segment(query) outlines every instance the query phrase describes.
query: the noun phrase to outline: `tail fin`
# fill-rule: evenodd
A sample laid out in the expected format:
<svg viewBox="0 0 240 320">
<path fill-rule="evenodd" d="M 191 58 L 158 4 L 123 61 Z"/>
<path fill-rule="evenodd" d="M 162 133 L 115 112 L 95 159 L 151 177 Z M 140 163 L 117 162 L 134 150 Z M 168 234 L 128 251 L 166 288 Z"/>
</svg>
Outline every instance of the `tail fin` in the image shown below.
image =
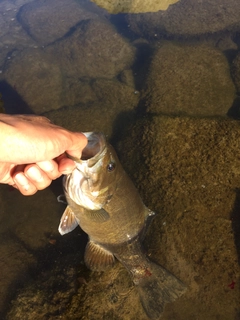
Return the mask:
<svg viewBox="0 0 240 320">
<path fill-rule="evenodd" d="M 139 235 L 129 242 L 111 248 L 111 251 L 115 256 L 126 268 L 133 276 L 133 281 L 135 284 L 139 293 L 142 305 L 146 313 L 150 319 L 159 320 L 166 304 L 173 301 L 182 295 L 186 289 L 186 286 L 172 274 L 162 267 L 149 260 L 143 251 L 139 239 Z"/>
<path fill-rule="evenodd" d="M 186 286 L 172 274 L 160 266 L 154 263 L 149 261 L 149 264 L 145 270 L 145 277 L 142 273 L 140 277 L 136 273 L 133 279 L 137 287 L 142 305 L 146 313 L 150 319 L 159 319 L 164 309 L 165 304 L 173 301 L 182 295 L 186 289 Z"/>
</svg>

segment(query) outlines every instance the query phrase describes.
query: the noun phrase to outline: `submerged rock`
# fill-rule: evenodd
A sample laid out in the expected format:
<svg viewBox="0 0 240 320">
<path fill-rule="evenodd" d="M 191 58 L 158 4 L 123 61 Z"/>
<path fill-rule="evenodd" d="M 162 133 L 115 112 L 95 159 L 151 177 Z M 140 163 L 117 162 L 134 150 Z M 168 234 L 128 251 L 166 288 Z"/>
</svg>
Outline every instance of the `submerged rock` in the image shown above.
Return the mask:
<svg viewBox="0 0 240 320">
<path fill-rule="evenodd" d="M 17 19 L 17 15 L 21 4 L 17 3 L 19 1 L 12 1 L 4 0 L 0 2 L 0 69 L 1 71 L 0 76 L 1 78 L 4 67 L 4 64 L 15 55 L 16 52 L 23 49 L 23 47 L 27 47 L 35 45 L 34 41 L 30 38 L 22 28 Z"/>
<path fill-rule="evenodd" d="M 239 137 L 240 131 L 239 121 L 233 121 L 226 119 L 212 119 L 180 117 L 152 116 L 141 120 L 131 127 L 119 146 L 122 162 L 126 167 L 140 189 L 143 199 L 147 206 L 156 212 L 156 216 L 149 230 L 145 241 L 145 245 L 151 257 L 180 277 L 187 285 L 187 292 L 180 300 L 166 307 L 162 319 L 178 319 L 182 320 L 191 318 L 208 319 L 234 319 L 238 317 L 239 295 L 239 268 L 238 261 L 240 254 L 239 220 L 240 182 L 240 158 L 236 156 L 240 147 Z"/>
<path fill-rule="evenodd" d="M 82 21 L 90 19 L 96 18 L 96 14 L 92 13 L 87 10 L 77 2 L 72 0 L 46 0 L 40 0 L 36 1 L 33 1 L 21 7 L 18 16 L 19 21 L 23 27 L 38 44 L 42 45 L 46 45 L 53 42 L 62 37 L 66 35 L 74 26 Z"/>
<path fill-rule="evenodd" d="M 59 108 L 62 104 L 62 90 L 63 82 L 61 70 L 54 60 L 43 51 L 45 50 L 37 49 L 25 49 L 9 62 L 9 63 L 4 74 L 5 79 L 20 96 L 34 113 L 40 113 L 52 109 Z"/>
<path fill-rule="evenodd" d="M 176 114 L 214 116 L 226 115 L 229 109 L 232 105 L 236 94 L 236 90 L 231 78 L 228 61 L 221 51 L 208 45 L 194 44 L 186 45 L 170 42 L 166 42 L 154 53 L 146 83 L 146 104 L 148 112 L 171 114 Z"/>
<path fill-rule="evenodd" d="M 95 102 L 96 96 L 90 85 L 90 78 L 112 79 L 122 71 L 129 68 L 133 63 L 135 55 L 135 47 L 131 46 L 129 42 L 116 32 L 113 26 L 106 21 L 92 20 L 78 27 L 72 35 L 46 48 L 25 49 L 10 60 L 6 65 L 3 77 L 20 96 L 23 100 L 34 113 L 41 113 L 60 108 L 64 106 L 72 106 L 77 104 L 90 103 Z M 113 94 L 108 90 L 109 95 Z"/>
<path fill-rule="evenodd" d="M 1 297 L 0 304 L 0 315 L 3 320 L 4 318 L 2 315 L 5 311 L 10 300 L 15 296 L 16 290 L 26 282 L 30 278 L 29 271 L 32 268 L 36 267 L 36 260 L 26 249 L 22 244 L 16 242 L 13 236 L 8 232 L 0 235 L 1 242 L 0 247 L 1 260 L 0 261 L 1 274 L 0 281 L 0 293 Z"/>
<path fill-rule="evenodd" d="M 111 24 L 107 21 L 98 19 L 100 20 L 90 20 L 78 26 L 72 34 L 68 37 L 47 48 L 47 52 L 48 52 L 57 59 L 64 73 L 68 76 L 96 78 L 112 78 L 118 75 L 121 71 L 130 67 L 133 63 L 135 56 L 135 49 L 128 40 L 121 36 Z"/>
<path fill-rule="evenodd" d="M 120 133 L 123 127 L 129 124 L 135 116 L 134 108 L 137 106 L 139 99 L 139 95 L 134 94 L 134 89 L 116 80 L 106 80 L 100 79 L 95 81 L 91 85 L 91 89 L 94 93 L 96 100 L 93 102 L 83 105 L 78 105 L 70 107 L 66 107 L 56 110 L 44 113 L 42 114 L 44 115 L 52 120 L 56 124 L 67 128 L 73 131 L 99 131 L 104 133 L 109 137 Z"/>
<path fill-rule="evenodd" d="M 130 29 L 141 36 L 155 37 L 159 37 L 162 33 L 170 35 L 180 36 L 193 36 L 218 32 L 224 30 L 231 30 L 235 31 L 240 25 L 240 8 L 239 3 L 234 0 L 204 0 L 200 1 L 182 0 L 174 5 L 169 7 L 167 11 L 161 11 L 154 13 L 147 13 L 135 15 L 128 15 L 127 19 Z"/>
<path fill-rule="evenodd" d="M 133 1 L 125 0 L 116 0 L 112 1 L 104 0 L 91 0 L 94 2 L 99 6 L 105 9 L 110 13 L 114 14 L 121 13 L 132 13 L 151 12 L 155 12 L 161 10 L 167 10 L 170 5 L 175 3 L 180 0 L 147 0 L 149 1 L 141 0 L 131 0 Z"/>
</svg>

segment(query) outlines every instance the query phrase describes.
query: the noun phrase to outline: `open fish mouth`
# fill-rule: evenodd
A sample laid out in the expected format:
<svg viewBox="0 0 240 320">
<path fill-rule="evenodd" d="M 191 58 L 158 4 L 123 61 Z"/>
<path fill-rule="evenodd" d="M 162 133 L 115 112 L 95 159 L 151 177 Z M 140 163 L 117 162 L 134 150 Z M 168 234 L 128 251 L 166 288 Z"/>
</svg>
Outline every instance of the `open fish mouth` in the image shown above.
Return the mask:
<svg viewBox="0 0 240 320">
<path fill-rule="evenodd" d="M 88 143 L 82 151 L 82 155 L 80 159 L 67 154 L 68 157 L 73 160 L 77 163 L 81 163 L 81 164 L 86 161 L 87 161 L 89 167 L 92 167 L 100 158 L 104 156 L 104 151 L 106 148 L 106 141 L 105 137 L 102 133 L 90 132 L 83 132 L 83 133 L 86 137 L 88 139 Z"/>
<path fill-rule="evenodd" d="M 84 161 L 87 160 L 94 160 L 91 158 L 94 158 L 95 162 L 95 164 L 102 155 L 103 157 L 103 152 L 106 147 L 106 141 L 104 136 L 102 133 L 90 132 L 86 132 L 82 134 L 84 134 L 88 140 L 88 142 L 86 146 L 83 150 L 82 152 L 82 156 L 80 160 Z M 90 161 L 92 162 L 91 165 L 94 165 L 94 161 Z"/>
<path fill-rule="evenodd" d="M 88 142 L 85 148 L 83 149 L 81 159 L 75 160 L 77 170 L 78 170 L 82 173 L 86 183 L 88 183 L 89 189 L 93 188 L 94 184 L 98 181 L 98 174 L 102 168 L 102 162 L 105 155 L 107 151 L 106 145 L 106 141 L 105 136 L 101 133 L 91 132 L 82 133 L 88 138 Z"/>
</svg>

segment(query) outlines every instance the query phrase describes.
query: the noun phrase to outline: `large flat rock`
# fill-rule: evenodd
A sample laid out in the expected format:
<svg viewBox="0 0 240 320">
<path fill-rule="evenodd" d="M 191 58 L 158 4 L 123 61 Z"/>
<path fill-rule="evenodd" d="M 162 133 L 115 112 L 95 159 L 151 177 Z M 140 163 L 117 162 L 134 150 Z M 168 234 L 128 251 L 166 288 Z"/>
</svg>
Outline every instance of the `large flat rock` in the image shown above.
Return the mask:
<svg viewBox="0 0 240 320">
<path fill-rule="evenodd" d="M 193 36 L 218 32 L 224 30 L 236 30 L 240 24 L 240 9 L 239 2 L 234 0 L 204 0 L 200 1 L 182 0 L 171 6 L 165 11 L 161 11 L 154 13 L 146 13 L 135 15 L 129 15 L 127 18 L 130 28 L 135 32 L 141 35 L 141 36 L 146 35 L 153 37 L 160 37 L 164 33 L 169 35 L 182 36 Z"/>
<path fill-rule="evenodd" d="M 98 78 L 108 78 L 110 79 L 118 75 L 122 70 L 129 68 L 133 64 L 135 56 L 135 47 L 132 46 L 128 40 L 118 33 L 116 31 L 115 27 L 106 20 L 102 19 L 90 20 L 78 26 L 70 36 L 47 48 L 48 53 L 55 57 L 64 72 L 67 76 Z"/>
<path fill-rule="evenodd" d="M 92 19 L 96 17 L 96 14 L 92 13 L 82 7 L 79 2 L 71 0 L 65 1 L 67 0 L 39 0 L 37 1 L 33 1 L 22 6 L 18 14 L 18 19 L 22 26 L 38 44 L 42 45 L 46 45 L 53 42 L 62 37 L 70 31 L 70 29 L 83 20 Z"/>
<path fill-rule="evenodd" d="M 146 82 L 146 106 L 148 112 L 170 114 L 177 114 L 209 116 L 215 116 L 226 115 L 233 103 L 236 95 L 236 90 L 231 77 L 229 65 L 227 59 L 221 51 L 211 46 L 204 44 L 180 44 L 172 42 L 165 42 L 155 52 L 149 69 L 149 73 Z"/>
</svg>

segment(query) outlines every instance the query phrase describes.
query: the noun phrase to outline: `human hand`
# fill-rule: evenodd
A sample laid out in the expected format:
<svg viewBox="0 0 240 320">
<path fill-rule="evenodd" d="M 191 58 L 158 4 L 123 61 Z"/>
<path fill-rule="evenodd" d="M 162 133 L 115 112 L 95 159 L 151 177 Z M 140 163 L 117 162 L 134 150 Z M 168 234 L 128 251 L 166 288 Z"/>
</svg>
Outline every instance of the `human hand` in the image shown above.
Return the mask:
<svg viewBox="0 0 240 320">
<path fill-rule="evenodd" d="M 87 138 L 81 133 L 74 133 L 53 124 L 45 117 L 30 115 L 12 115 L 0 114 L 0 183 L 8 184 L 18 189 L 23 195 L 31 195 L 42 189 L 46 188 L 55 179 L 64 174 L 70 173 L 75 167 L 74 161 L 68 158 L 65 152 L 74 157 L 80 158 L 82 150 L 87 145 Z"/>
</svg>

